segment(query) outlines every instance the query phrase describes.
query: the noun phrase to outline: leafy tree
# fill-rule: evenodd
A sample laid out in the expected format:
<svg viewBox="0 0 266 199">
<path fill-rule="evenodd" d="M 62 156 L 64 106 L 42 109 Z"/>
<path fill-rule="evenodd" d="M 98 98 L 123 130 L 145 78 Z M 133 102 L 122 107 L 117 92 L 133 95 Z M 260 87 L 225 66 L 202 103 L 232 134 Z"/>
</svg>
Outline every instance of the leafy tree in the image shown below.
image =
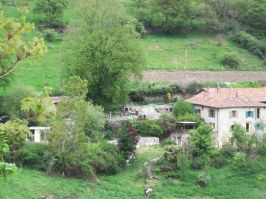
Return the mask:
<svg viewBox="0 0 266 199">
<path fill-rule="evenodd" d="M 93 154 L 87 152 L 90 148 L 94 148 L 89 141 L 96 142 L 100 140 L 103 136 L 103 131 L 105 123 L 105 116 L 101 107 L 94 106 L 91 102 L 85 101 L 87 86 L 87 80 L 82 80 L 78 77 L 73 77 L 68 80 L 64 88 L 63 95 L 69 95 L 62 98 L 58 105 L 55 119 L 52 123 L 52 131 L 49 137 L 49 148 L 53 157 L 57 160 L 53 163 L 52 167 L 55 171 L 63 173 L 67 172 L 72 168 L 83 168 L 83 172 L 90 176 L 95 176 L 93 170 L 91 161 L 87 157 Z M 85 163 L 89 165 L 84 165 Z"/>
<path fill-rule="evenodd" d="M 28 35 L 33 31 L 34 25 L 26 22 L 26 18 L 27 10 L 21 10 L 18 17 L 14 18 L 6 18 L 4 15 L 2 10 L 0 8 L 0 75 L 1 83 L 8 82 L 7 76 L 11 74 L 17 67 L 20 63 L 27 59 L 31 57 L 36 57 L 41 55 L 46 52 L 46 48 L 44 42 L 42 38 L 34 38 L 27 40 L 23 38 Z"/>
<path fill-rule="evenodd" d="M 266 33 L 266 29 L 265 25 L 266 21 L 266 0 L 238 0 L 237 2 L 236 0 L 235 6 L 238 12 L 238 20 L 244 25 L 249 27 L 254 30 L 252 32 L 259 34 L 257 33 L 260 33 L 262 35 Z"/>
<path fill-rule="evenodd" d="M 147 25 L 153 27 L 159 27 L 162 31 L 167 32 L 171 32 L 175 31 L 179 28 L 185 28 L 190 25 L 194 18 L 193 12 L 194 0 L 145 0 L 139 1 L 141 0 L 136 0 L 134 6 L 135 4 L 135 9 L 139 20 L 143 21 Z"/>
<path fill-rule="evenodd" d="M 181 101 L 177 101 L 174 105 L 173 109 L 173 113 L 177 116 L 180 116 L 186 114 L 190 114 L 194 113 L 194 109 L 193 105 L 183 100 L 179 100 Z"/>
<path fill-rule="evenodd" d="M 193 155 L 197 157 L 199 157 L 205 155 L 210 155 L 213 150 L 212 137 L 212 128 L 210 125 L 206 124 L 202 124 L 195 130 L 191 130 L 189 134 L 189 140 L 193 146 Z"/>
<path fill-rule="evenodd" d="M 82 19 L 81 25 L 78 30 L 80 32 L 74 32 L 69 35 L 71 36 L 75 35 L 73 42 L 68 42 L 74 51 L 70 56 L 68 53 L 68 73 L 70 76 L 75 75 L 79 75 L 82 79 L 86 79 L 89 82 L 88 97 L 96 103 L 102 105 L 106 108 L 125 103 L 127 99 L 127 83 L 132 76 L 140 76 L 142 68 L 143 58 L 138 41 L 138 35 L 135 31 L 135 27 L 126 20 L 125 10 L 121 3 L 117 0 L 95 1 L 97 0 L 87 1 L 81 0 L 79 3 L 79 8 Z M 81 35 L 81 37 L 76 37 L 76 35 Z"/>
<path fill-rule="evenodd" d="M 21 110 L 27 113 L 27 118 L 29 122 L 30 125 L 43 124 L 47 123 L 48 121 L 54 117 L 55 113 L 55 107 L 50 96 L 51 90 L 51 88 L 47 87 L 45 87 L 43 91 L 41 93 L 34 97 L 28 97 L 21 100 L 22 105 L 21 106 Z"/>
<path fill-rule="evenodd" d="M 68 5 L 68 0 L 38 0 L 35 6 L 34 11 L 35 13 L 43 15 L 42 16 L 42 21 L 51 25 L 57 24 L 62 22 L 63 15 L 64 9 L 66 9 Z"/>
<path fill-rule="evenodd" d="M 26 137 L 30 135 L 31 133 L 26 124 L 20 121 L 8 121 L 8 122 L 4 124 L 0 124 L 0 177 L 4 177 L 5 180 L 9 175 L 10 175 L 15 173 L 17 169 L 15 165 L 13 164 L 5 163 L 4 160 L 4 156 L 8 154 L 10 150 L 11 151 L 13 156 L 13 158 L 16 162 L 16 151 L 22 144 L 25 141 Z"/>
<path fill-rule="evenodd" d="M 230 137 L 230 141 L 232 145 L 233 146 L 234 146 L 238 152 L 245 153 L 247 156 L 248 159 L 252 154 L 254 151 L 254 144 L 256 143 L 256 139 L 255 135 L 251 135 L 250 133 L 246 132 L 246 131 L 243 127 L 239 125 L 235 125 L 232 132 L 232 136 Z"/>
<path fill-rule="evenodd" d="M 22 113 L 21 108 L 21 100 L 27 97 L 33 97 L 34 95 L 34 89 L 30 87 L 27 87 L 22 85 L 18 85 L 16 86 L 11 88 L 10 91 L 8 91 L 6 95 L 2 97 L 0 104 L 0 108 L 2 115 L 6 115 L 10 117 L 11 119 L 22 118 L 26 118 L 25 114 Z"/>
</svg>

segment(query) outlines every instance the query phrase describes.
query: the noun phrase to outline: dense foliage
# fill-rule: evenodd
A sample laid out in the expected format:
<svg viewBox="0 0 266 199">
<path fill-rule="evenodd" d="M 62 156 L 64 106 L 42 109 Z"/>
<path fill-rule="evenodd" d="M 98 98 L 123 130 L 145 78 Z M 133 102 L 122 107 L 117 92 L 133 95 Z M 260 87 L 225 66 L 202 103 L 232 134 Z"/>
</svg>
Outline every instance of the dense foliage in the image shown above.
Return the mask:
<svg viewBox="0 0 266 199">
<path fill-rule="evenodd" d="M 141 50 L 137 40 L 138 35 L 135 31 L 135 26 L 126 20 L 124 8 L 120 2 L 116 0 L 98 1 L 95 0 L 91 1 L 80 1 L 79 5 L 79 9 L 82 21 L 80 23 L 78 31 L 69 35 L 75 38 L 70 44 L 70 48 L 74 50 L 69 57 L 68 66 L 68 73 L 71 75 L 78 75 L 82 78 L 87 80 L 89 84 L 88 97 L 94 102 L 103 106 L 108 109 L 117 105 L 126 103 L 127 97 L 127 83 L 131 76 L 140 76 L 141 74 L 143 60 Z"/>
<path fill-rule="evenodd" d="M 181 100 L 177 101 L 174 105 L 173 109 L 173 113 L 177 116 L 181 116 L 185 114 L 190 114 L 194 113 L 194 109 L 193 105 L 183 100 Z"/>
<path fill-rule="evenodd" d="M 66 9 L 68 5 L 68 0 L 38 0 L 36 3 L 34 10 L 35 13 L 41 16 L 41 19 L 42 23 L 46 23 L 49 25 L 55 25 L 62 24 L 63 15 L 64 9 Z"/>
<path fill-rule="evenodd" d="M 160 125 L 159 125 L 157 121 L 151 120 L 146 120 L 142 121 L 137 121 L 135 127 L 138 132 L 141 136 L 160 137 L 163 135 L 163 130 Z"/>
</svg>

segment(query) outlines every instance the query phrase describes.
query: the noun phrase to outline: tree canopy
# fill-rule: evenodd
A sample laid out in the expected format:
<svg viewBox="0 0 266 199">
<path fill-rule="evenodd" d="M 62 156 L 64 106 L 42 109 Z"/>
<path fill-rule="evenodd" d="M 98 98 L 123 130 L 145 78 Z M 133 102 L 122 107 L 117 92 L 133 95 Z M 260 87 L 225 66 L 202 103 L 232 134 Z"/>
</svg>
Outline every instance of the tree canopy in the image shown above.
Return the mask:
<svg viewBox="0 0 266 199">
<path fill-rule="evenodd" d="M 27 10 L 23 9 L 19 11 L 19 15 L 15 18 L 6 18 L 4 15 L 2 10 L 0 8 L 0 79 L 3 81 L 8 79 L 2 79 L 11 74 L 17 67 L 21 62 L 30 57 L 37 56 L 41 55 L 46 52 L 46 48 L 43 39 L 35 37 L 28 40 L 24 39 L 26 35 L 29 35 L 34 29 L 34 25 L 30 23 L 26 22 Z"/>
<path fill-rule="evenodd" d="M 106 108 L 111 106 L 125 103 L 127 99 L 127 83 L 132 76 L 141 76 L 143 57 L 138 40 L 138 35 L 135 31 L 135 27 L 132 23 L 127 21 L 125 10 L 121 3 L 117 0 L 111 0 L 99 1 L 93 0 L 88 2 L 83 0 L 78 3 L 82 20 L 77 31 L 70 33 L 70 37 L 75 38 L 73 43 L 68 40 L 69 46 L 73 53 L 67 54 L 68 60 L 68 72 L 69 76 L 78 75 L 83 79 L 87 79 L 89 86 L 88 93 L 88 97 L 98 104 L 102 105 Z M 80 37 L 76 37 L 76 35 L 81 35 Z"/>
</svg>

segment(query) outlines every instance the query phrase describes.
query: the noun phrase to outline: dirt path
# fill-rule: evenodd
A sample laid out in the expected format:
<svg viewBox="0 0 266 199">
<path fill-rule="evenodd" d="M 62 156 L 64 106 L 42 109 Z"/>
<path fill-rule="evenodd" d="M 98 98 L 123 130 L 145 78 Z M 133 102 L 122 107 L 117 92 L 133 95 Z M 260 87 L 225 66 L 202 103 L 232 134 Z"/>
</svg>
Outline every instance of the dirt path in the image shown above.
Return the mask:
<svg viewBox="0 0 266 199">
<path fill-rule="evenodd" d="M 259 81 L 266 81 L 266 72 L 262 72 L 242 71 L 222 71 L 218 72 L 210 71 L 188 71 L 187 74 L 187 82 L 186 79 L 186 75 L 184 71 L 166 71 L 152 70 L 148 70 L 150 71 L 145 71 L 143 77 L 143 81 L 150 82 L 159 82 L 168 81 L 172 83 L 179 83 L 200 82 L 233 82 L 250 81 L 254 80 Z"/>
</svg>

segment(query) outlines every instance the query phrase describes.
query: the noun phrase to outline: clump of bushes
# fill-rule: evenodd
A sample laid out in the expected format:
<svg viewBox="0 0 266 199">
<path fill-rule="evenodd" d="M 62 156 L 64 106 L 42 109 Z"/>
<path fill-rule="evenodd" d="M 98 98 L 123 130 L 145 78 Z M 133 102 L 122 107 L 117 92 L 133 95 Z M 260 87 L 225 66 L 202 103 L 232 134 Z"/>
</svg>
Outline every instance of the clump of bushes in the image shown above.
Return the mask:
<svg viewBox="0 0 266 199">
<path fill-rule="evenodd" d="M 135 125 L 136 130 L 137 130 L 140 135 L 146 137 L 146 136 L 161 137 L 163 134 L 163 130 L 157 121 L 153 120 L 145 120 L 143 121 L 137 121 Z"/>
<path fill-rule="evenodd" d="M 154 87 L 151 85 L 145 88 L 131 90 L 129 93 L 129 97 L 131 101 L 136 102 L 145 102 L 145 97 L 166 96 L 165 95 L 169 94 L 167 93 L 173 94 L 177 94 L 182 93 L 182 89 L 179 85 L 175 84 L 165 87 Z"/>
<path fill-rule="evenodd" d="M 170 145 L 176 145 L 176 144 L 172 139 L 168 138 L 166 139 L 165 140 L 161 142 L 161 146 L 164 147 Z"/>
<path fill-rule="evenodd" d="M 176 163 L 180 154 L 182 154 L 183 150 L 182 146 L 176 145 L 167 145 L 165 148 L 164 156 L 169 162 Z"/>
<path fill-rule="evenodd" d="M 221 64 L 226 67 L 229 67 L 231 69 L 238 69 L 238 68 L 240 64 L 240 63 L 236 55 L 232 54 L 225 54 L 222 60 L 221 59 Z"/>
<path fill-rule="evenodd" d="M 243 31 L 241 31 L 236 34 L 232 36 L 232 41 L 236 43 L 240 46 L 246 49 L 252 53 L 253 54 L 261 58 L 262 59 L 266 57 L 266 44 L 263 42 L 259 40 L 253 36 Z"/>
<path fill-rule="evenodd" d="M 175 115 L 176 116 L 180 116 L 186 114 L 190 114 L 194 113 L 194 109 L 193 105 L 183 100 L 180 100 L 176 102 L 173 107 L 173 112 Z"/>
<path fill-rule="evenodd" d="M 47 29 L 43 31 L 43 35 L 45 40 L 48 42 L 61 41 L 62 39 L 58 32 L 57 32 L 53 29 Z"/>
<path fill-rule="evenodd" d="M 163 130 L 163 137 L 167 137 L 168 136 L 173 132 L 175 131 L 176 127 L 176 120 L 175 116 L 169 113 L 165 113 L 160 116 L 159 121 L 158 121 L 160 125 Z"/>
<path fill-rule="evenodd" d="M 18 151 L 18 158 L 21 165 L 24 166 L 37 170 L 44 171 L 46 171 L 49 163 L 49 153 L 48 149 L 49 149 L 47 144 L 35 143 L 27 143 L 21 147 Z"/>
</svg>

